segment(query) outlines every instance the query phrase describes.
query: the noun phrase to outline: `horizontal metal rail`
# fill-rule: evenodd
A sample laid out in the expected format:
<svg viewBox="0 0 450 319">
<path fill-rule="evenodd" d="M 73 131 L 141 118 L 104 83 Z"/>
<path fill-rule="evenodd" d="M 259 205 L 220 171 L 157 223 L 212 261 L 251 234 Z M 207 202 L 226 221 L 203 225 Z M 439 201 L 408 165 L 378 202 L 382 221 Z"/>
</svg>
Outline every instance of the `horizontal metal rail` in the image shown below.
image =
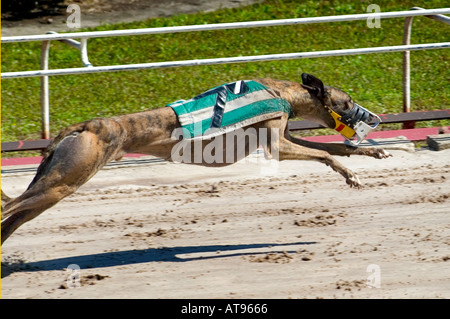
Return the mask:
<svg viewBox="0 0 450 319">
<path fill-rule="evenodd" d="M 34 77 L 75 74 L 124 71 L 128 71 L 146 69 L 154 69 L 174 67 L 220 64 L 266 61 L 283 60 L 337 56 L 355 55 L 362 54 L 367 54 L 385 52 L 396 52 L 422 50 L 431 49 L 450 48 L 450 42 L 436 43 L 380 47 L 335 50 L 308 52 L 290 53 L 238 57 L 218 58 L 190 60 L 133 64 L 123 65 L 74 68 L 30 71 L 6 72 L 1 74 L 1 78 L 5 79 L 27 77 Z"/>
<path fill-rule="evenodd" d="M 425 15 L 425 17 L 438 21 L 442 22 L 446 24 L 450 24 L 450 17 L 445 16 L 445 15 L 440 14 L 436 14 L 434 15 Z M 426 10 L 426 9 L 419 7 L 414 7 L 409 10 Z M 410 17 L 412 17 L 411 15 Z"/>
<path fill-rule="evenodd" d="M 100 37 L 123 36 L 170 33 L 219 30 L 228 29 L 262 27 L 307 24 L 318 23 L 339 22 L 365 20 L 376 17 L 381 19 L 386 18 L 395 18 L 413 16 L 433 15 L 440 14 L 450 14 L 450 8 L 434 9 L 386 12 L 357 14 L 332 16 L 284 19 L 242 22 L 224 23 L 186 26 L 163 27 L 138 29 L 104 31 L 78 32 L 59 34 L 36 35 L 3 37 L 0 42 L 2 43 L 36 41 L 57 40 L 75 38 L 95 38 Z"/>
</svg>

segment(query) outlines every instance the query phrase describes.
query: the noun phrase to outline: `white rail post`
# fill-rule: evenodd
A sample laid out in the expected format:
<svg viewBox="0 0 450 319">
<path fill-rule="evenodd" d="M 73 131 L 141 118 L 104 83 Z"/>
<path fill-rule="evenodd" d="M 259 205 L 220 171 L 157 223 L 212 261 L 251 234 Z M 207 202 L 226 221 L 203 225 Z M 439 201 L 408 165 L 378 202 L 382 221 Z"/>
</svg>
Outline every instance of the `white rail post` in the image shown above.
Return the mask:
<svg viewBox="0 0 450 319">
<path fill-rule="evenodd" d="M 42 132 L 41 134 L 43 139 L 50 139 L 49 113 L 49 83 L 48 76 L 44 75 L 41 78 L 40 101 L 41 103 L 41 120 Z M 41 70 L 48 70 L 48 64 L 50 41 L 48 40 L 42 42 L 41 55 L 41 60 L 40 62 Z"/>
<path fill-rule="evenodd" d="M 41 122 L 42 130 L 41 135 L 43 139 L 50 139 L 50 130 L 49 101 L 49 80 L 47 75 L 43 75 L 41 78 L 40 101 L 41 103 Z M 92 67 L 92 64 L 89 62 L 87 50 L 87 38 L 83 38 L 80 43 L 72 39 L 64 39 L 59 41 L 64 43 L 75 48 L 80 51 L 82 64 L 86 67 Z M 42 44 L 41 53 L 41 70 L 48 70 L 49 62 L 49 56 L 50 40 L 44 40 Z M 50 31 L 46 34 L 58 34 L 58 32 Z"/>
<path fill-rule="evenodd" d="M 410 90 L 410 50 L 403 51 L 403 112 L 410 112 L 411 103 Z M 403 38 L 403 45 L 410 45 L 411 32 L 412 26 L 413 16 L 409 16 L 405 18 Z M 450 25 L 450 18 L 440 14 L 435 15 L 425 15 L 425 17 L 430 18 Z M 402 125 L 404 129 L 414 128 L 414 122 L 406 122 Z M 414 7 L 410 10 L 425 10 L 424 8 L 418 7 Z"/>
<path fill-rule="evenodd" d="M 410 52 L 411 51 L 407 50 L 403 52 L 403 112 L 410 112 Z M 404 26 L 403 43 L 405 45 L 410 45 L 410 40 L 411 28 L 413 17 L 406 17 Z"/>
<path fill-rule="evenodd" d="M 81 54 L 81 58 L 82 62 L 85 67 L 92 67 L 92 65 L 89 60 L 88 58 L 87 47 L 87 42 L 88 38 L 82 38 L 80 42 L 79 49 L 79 50 Z"/>
</svg>

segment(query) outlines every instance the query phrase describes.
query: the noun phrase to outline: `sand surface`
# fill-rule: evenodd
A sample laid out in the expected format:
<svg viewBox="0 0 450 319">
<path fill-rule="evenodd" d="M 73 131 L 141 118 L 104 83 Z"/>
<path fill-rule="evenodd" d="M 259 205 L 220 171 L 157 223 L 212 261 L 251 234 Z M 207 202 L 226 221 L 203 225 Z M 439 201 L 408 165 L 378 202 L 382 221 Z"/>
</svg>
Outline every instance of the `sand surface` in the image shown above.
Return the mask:
<svg viewBox="0 0 450 319">
<path fill-rule="evenodd" d="M 348 188 L 342 177 L 323 164 L 312 162 L 288 161 L 272 166 L 257 156 L 225 168 L 204 168 L 186 164 L 156 163 L 145 158 L 126 160 L 120 165 L 109 166 L 101 171 L 77 192 L 17 230 L 2 247 L 2 298 L 450 298 L 450 150 L 440 151 L 419 150 L 414 152 L 392 151 L 394 157 L 382 160 L 359 157 L 337 158 L 357 173 L 364 186 L 361 190 Z M 33 176 L 33 172 L 8 170 L 2 176 L 2 188 L 10 196 L 22 193 Z"/>
</svg>

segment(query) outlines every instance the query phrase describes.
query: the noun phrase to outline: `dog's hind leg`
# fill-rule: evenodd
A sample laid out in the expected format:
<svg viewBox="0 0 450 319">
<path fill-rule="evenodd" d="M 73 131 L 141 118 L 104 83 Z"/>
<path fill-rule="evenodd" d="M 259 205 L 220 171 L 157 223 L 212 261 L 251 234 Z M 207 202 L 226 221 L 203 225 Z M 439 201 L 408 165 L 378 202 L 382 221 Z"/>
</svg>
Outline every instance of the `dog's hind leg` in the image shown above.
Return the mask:
<svg viewBox="0 0 450 319">
<path fill-rule="evenodd" d="M 100 132 L 102 125 L 107 127 L 108 123 L 89 123 L 80 131 L 75 131 L 57 139 L 57 144 L 50 147 L 51 151 L 44 159 L 38 169 L 37 174 L 26 191 L 18 197 L 6 203 L 2 211 L 1 232 L 1 242 L 3 243 L 19 226 L 36 217 L 44 211 L 75 191 L 88 180 L 109 161 L 115 159 L 119 154 L 118 142 L 119 138 L 112 140 Z M 92 126 L 96 127 L 96 130 L 92 130 Z M 115 130 L 110 126 L 111 131 Z"/>
<path fill-rule="evenodd" d="M 329 166 L 334 170 L 339 173 L 345 178 L 347 183 L 352 187 L 360 187 L 361 185 L 359 179 L 356 174 L 344 166 L 338 161 L 332 157 L 329 153 L 323 150 L 312 149 L 293 143 L 285 138 L 280 136 L 279 143 L 279 160 L 313 160 L 321 162 Z"/>
</svg>

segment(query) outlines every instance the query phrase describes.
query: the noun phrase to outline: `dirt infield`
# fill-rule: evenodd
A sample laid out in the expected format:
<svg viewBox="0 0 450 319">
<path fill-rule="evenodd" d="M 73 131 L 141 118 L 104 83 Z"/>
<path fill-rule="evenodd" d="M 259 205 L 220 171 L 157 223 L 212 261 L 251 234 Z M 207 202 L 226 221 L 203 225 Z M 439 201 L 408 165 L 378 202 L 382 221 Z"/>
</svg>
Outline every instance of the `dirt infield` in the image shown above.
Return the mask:
<svg viewBox="0 0 450 319">
<path fill-rule="evenodd" d="M 450 298 L 450 150 L 437 152 L 421 150 L 415 152 L 393 151 L 394 157 L 382 160 L 353 157 L 338 159 L 358 173 L 364 188 L 357 190 L 347 187 L 343 178 L 320 163 L 295 161 L 282 162 L 276 171 L 256 163 L 255 159 L 224 168 L 205 168 L 180 164 L 147 163 L 143 160 L 104 169 L 76 193 L 19 229 L 2 247 L 2 298 Z M 2 188 L 9 195 L 17 195 L 23 191 L 34 175 L 30 172 L 2 173 Z M 69 276 L 79 273 L 78 280 Z"/>
<path fill-rule="evenodd" d="M 67 20 L 72 10 L 67 11 L 70 4 L 77 4 L 80 6 L 81 18 L 81 27 L 86 28 L 95 27 L 106 24 L 127 23 L 158 17 L 166 17 L 178 14 L 185 14 L 201 12 L 208 12 L 223 8 L 234 8 L 259 2 L 262 0 L 173 0 L 169 1 L 153 0 L 87 0 L 76 2 L 68 0 L 55 7 L 51 6 L 49 7 L 41 3 L 32 12 L 28 12 L 25 16 L 16 11 L 12 12 L 2 13 L 1 26 L 1 36 L 10 36 L 43 34 L 50 30 L 60 32 L 64 32 L 77 31 L 67 27 Z"/>
</svg>

